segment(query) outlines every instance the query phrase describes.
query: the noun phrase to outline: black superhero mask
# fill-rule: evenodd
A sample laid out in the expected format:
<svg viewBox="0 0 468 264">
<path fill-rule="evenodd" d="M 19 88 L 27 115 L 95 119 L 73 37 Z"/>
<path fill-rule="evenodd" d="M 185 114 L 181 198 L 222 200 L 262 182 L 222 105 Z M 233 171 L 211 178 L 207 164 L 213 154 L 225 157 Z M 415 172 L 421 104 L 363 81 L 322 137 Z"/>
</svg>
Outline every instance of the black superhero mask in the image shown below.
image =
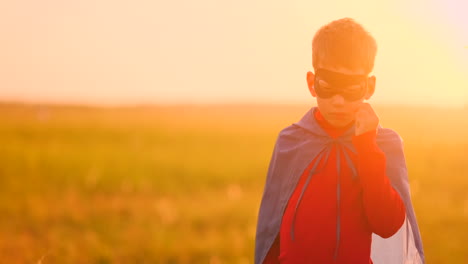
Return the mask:
<svg viewBox="0 0 468 264">
<path fill-rule="evenodd" d="M 314 84 L 315 90 L 318 96 L 322 98 L 330 98 L 335 95 L 338 94 L 342 95 L 345 100 L 350 101 L 355 101 L 361 99 L 366 94 L 367 88 L 367 81 L 368 77 L 365 75 L 349 75 L 323 69 L 317 69 L 316 71 Z"/>
</svg>

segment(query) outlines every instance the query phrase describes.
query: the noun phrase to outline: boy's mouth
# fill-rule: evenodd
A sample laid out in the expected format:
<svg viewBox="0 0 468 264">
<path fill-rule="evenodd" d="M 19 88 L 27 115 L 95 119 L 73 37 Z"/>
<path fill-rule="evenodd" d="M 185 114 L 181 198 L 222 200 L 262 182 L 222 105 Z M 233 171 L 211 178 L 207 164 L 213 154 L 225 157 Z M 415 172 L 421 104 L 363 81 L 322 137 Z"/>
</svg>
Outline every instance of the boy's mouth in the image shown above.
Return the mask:
<svg viewBox="0 0 468 264">
<path fill-rule="evenodd" d="M 329 113 L 330 116 L 336 119 L 346 119 L 350 116 L 346 113 L 342 112 L 333 112 Z"/>
</svg>

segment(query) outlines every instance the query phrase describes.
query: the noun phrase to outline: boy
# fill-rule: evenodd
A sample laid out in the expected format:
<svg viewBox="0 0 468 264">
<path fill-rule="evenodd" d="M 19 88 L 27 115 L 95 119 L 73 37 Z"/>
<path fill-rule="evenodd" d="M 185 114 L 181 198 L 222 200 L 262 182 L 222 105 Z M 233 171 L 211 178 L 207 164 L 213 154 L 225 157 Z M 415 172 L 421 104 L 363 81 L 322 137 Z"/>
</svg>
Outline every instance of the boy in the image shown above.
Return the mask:
<svg viewBox="0 0 468 264">
<path fill-rule="evenodd" d="M 269 168 L 258 219 L 256 238 L 255 263 L 315 263 L 319 264 L 336 263 L 366 264 L 371 263 L 424 263 L 424 256 L 418 228 L 411 202 L 406 168 L 401 139 L 395 131 L 379 127 L 379 120 L 370 104 L 363 102 L 373 96 L 376 80 L 375 76 L 367 77 L 373 68 L 377 47 L 375 40 L 362 26 L 351 19 L 346 18 L 334 21 L 322 27 L 314 36 L 312 48 L 314 73 L 307 72 L 307 82 L 311 95 L 317 99 L 317 107 L 310 109 L 300 121 L 282 130 L 277 140 Z"/>
</svg>

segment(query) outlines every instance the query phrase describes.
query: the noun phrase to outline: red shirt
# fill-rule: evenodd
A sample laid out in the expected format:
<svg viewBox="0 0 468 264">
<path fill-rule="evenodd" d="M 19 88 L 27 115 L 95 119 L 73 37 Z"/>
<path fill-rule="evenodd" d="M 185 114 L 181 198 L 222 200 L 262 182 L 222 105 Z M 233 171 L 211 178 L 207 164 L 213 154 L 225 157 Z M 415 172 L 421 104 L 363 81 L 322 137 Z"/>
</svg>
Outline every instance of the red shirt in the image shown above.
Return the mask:
<svg viewBox="0 0 468 264">
<path fill-rule="evenodd" d="M 328 160 L 321 159 L 316 170 L 310 181 L 296 210 L 296 205 L 303 187 L 312 167 L 315 163 L 317 158 L 312 161 L 302 175 L 288 203 L 283 216 L 279 235 L 270 250 L 265 259 L 264 263 L 321 263 L 342 263 L 365 264 L 372 263 L 370 258 L 371 240 L 372 233 L 376 233 L 382 237 L 391 237 L 401 226 L 405 218 L 405 207 L 400 197 L 391 185 L 385 173 L 386 164 L 385 155 L 378 147 L 376 143 L 376 131 L 371 131 L 352 138 L 357 155 L 345 148 L 357 170 L 359 176 L 353 180 L 351 170 L 348 166 L 344 154 L 340 152 L 341 172 L 338 176 L 336 163 L 338 152 L 336 146 L 332 147 Z M 349 129 L 352 125 L 342 128 L 336 128 L 330 125 L 317 110 L 314 115 L 320 125 L 331 137 L 336 138 Z M 338 245 L 336 237 L 337 215 L 338 207 L 340 211 L 340 240 Z M 339 180 L 340 182 L 340 205 L 337 201 L 337 186 Z M 294 223 L 294 241 L 291 237 L 291 228 Z M 339 251 L 335 262 L 334 253 L 337 246 Z M 294 213 L 296 214 L 293 224 Z"/>
</svg>

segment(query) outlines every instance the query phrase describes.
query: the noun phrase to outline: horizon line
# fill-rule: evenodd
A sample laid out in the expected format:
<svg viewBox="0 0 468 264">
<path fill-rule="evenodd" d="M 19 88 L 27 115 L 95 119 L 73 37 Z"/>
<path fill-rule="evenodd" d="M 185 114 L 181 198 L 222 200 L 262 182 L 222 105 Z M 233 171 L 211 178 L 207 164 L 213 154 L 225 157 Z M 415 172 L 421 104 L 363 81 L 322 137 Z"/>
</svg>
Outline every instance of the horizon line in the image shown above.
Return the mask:
<svg viewBox="0 0 468 264">
<path fill-rule="evenodd" d="M 161 107 L 185 107 L 189 106 L 200 107 L 215 107 L 224 106 L 228 107 L 241 106 L 260 106 L 293 107 L 301 107 L 309 105 L 316 105 L 316 101 L 308 102 L 279 102 L 257 101 L 255 102 L 246 100 L 244 101 L 207 102 L 156 102 L 124 103 L 108 103 L 86 102 L 66 102 L 46 101 L 36 100 L 38 101 L 26 100 L 6 100 L 0 99 L 0 106 L 11 105 L 37 106 L 66 107 L 100 108 L 128 108 Z M 468 102 L 463 105 L 448 105 L 425 103 L 427 104 L 417 103 L 413 104 L 393 102 L 369 102 L 373 105 L 380 107 L 400 107 L 423 108 L 455 109 L 468 109 Z"/>
</svg>

